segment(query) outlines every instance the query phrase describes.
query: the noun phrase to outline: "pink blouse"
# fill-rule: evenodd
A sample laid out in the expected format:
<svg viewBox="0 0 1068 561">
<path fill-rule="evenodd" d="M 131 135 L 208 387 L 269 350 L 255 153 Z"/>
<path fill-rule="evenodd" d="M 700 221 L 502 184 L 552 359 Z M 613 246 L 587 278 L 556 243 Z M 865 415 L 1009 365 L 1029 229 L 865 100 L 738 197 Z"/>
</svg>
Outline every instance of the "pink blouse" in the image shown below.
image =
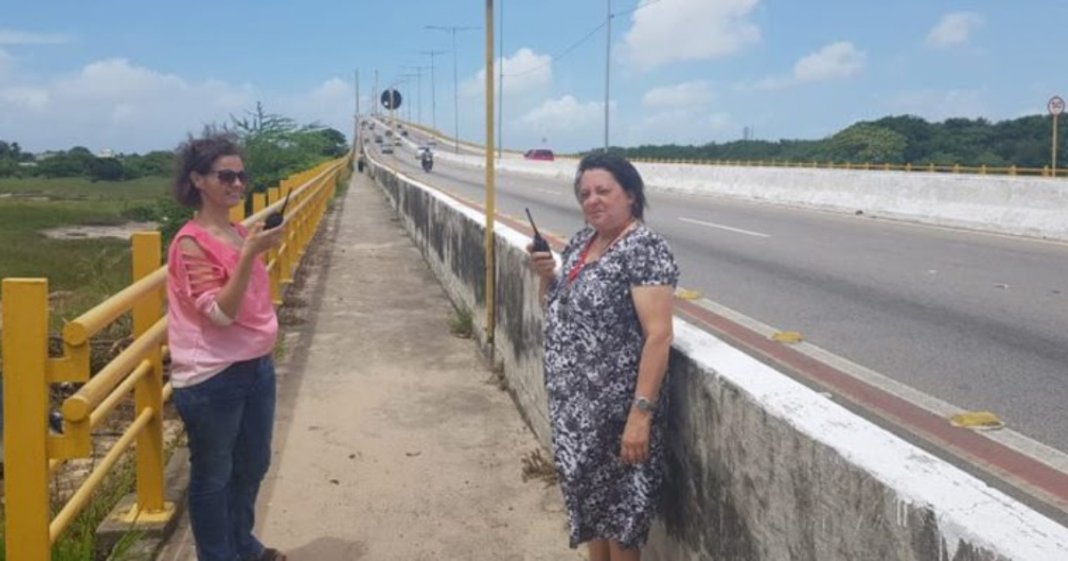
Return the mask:
<svg viewBox="0 0 1068 561">
<path fill-rule="evenodd" d="M 271 353 L 276 341 L 278 324 L 270 293 L 267 270 L 260 258 L 254 260 L 248 286 L 238 312 L 230 325 L 220 325 L 211 319 L 212 309 L 217 315 L 216 297 L 237 267 L 241 250 L 216 238 L 191 219 L 175 235 L 168 252 L 168 341 L 171 357 L 171 382 L 174 388 L 188 387 L 205 381 L 236 362 L 257 358 Z M 192 238 L 204 253 L 204 257 L 189 254 L 183 251 L 179 243 L 182 238 Z M 243 238 L 248 232 L 238 224 L 234 227 Z"/>
</svg>

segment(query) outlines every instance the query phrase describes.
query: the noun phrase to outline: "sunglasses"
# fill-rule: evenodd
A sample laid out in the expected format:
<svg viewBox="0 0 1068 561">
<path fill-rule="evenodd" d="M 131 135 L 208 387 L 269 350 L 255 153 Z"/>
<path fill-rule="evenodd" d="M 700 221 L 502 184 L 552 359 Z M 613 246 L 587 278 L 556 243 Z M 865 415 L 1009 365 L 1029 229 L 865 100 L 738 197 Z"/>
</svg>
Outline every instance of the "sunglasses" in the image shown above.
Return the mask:
<svg viewBox="0 0 1068 561">
<path fill-rule="evenodd" d="M 249 176 L 244 170 L 238 171 L 227 169 L 223 169 L 221 170 L 213 170 L 209 173 L 214 173 L 221 182 L 228 184 L 234 184 L 239 178 L 242 183 L 247 184 L 249 181 Z"/>
</svg>

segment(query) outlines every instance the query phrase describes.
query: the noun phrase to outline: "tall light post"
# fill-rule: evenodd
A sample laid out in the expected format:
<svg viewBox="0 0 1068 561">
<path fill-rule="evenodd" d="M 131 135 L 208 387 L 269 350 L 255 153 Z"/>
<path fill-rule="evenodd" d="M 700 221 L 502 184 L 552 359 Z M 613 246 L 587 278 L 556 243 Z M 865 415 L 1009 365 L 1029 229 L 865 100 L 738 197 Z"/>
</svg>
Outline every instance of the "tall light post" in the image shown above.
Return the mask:
<svg viewBox="0 0 1068 561">
<path fill-rule="evenodd" d="M 444 54 L 445 51 L 433 50 L 421 51 L 421 53 L 430 57 L 431 62 L 430 66 L 431 74 L 431 98 L 432 106 L 431 110 L 432 114 L 432 127 L 437 133 L 436 118 L 436 113 L 435 66 L 434 61 L 436 56 L 440 54 Z"/>
<path fill-rule="evenodd" d="M 611 0 L 606 0 L 606 16 L 607 20 L 606 41 L 605 89 L 604 110 L 604 150 L 607 154 L 609 147 L 609 101 L 610 69 L 611 27 L 612 18 L 611 9 Z"/>
<path fill-rule="evenodd" d="M 404 83 L 410 83 L 410 79 L 415 78 L 417 79 L 421 76 L 417 73 L 406 73 L 398 76 L 398 78 L 404 79 Z M 412 120 L 411 109 L 414 104 L 412 103 L 410 99 L 407 105 L 407 119 L 410 123 Z"/>
<path fill-rule="evenodd" d="M 423 72 L 428 67 L 422 66 L 403 66 L 401 67 L 407 70 L 415 70 L 414 76 L 416 77 L 417 81 L 417 121 L 422 125 L 421 108 L 422 103 L 421 100 L 421 79 Z"/>
<path fill-rule="evenodd" d="M 498 28 L 499 39 L 499 48 L 500 66 L 498 72 L 498 116 L 497 121 L 498 133 L 497 143 L 498 155 L 498 159 L 503 158 L 503 142 L 502 138 L 503 116 L 503 79 L 504 75 L 503 70 L 504 49 L 503 40 L 503 10 L 504 0 L 499 0 L 500 4 Z M 487 71 L 487 80 L 490 74 Z"/>
<path fill-rule="evenodd" d="M 450 31 L 452 35 L 452 43 L 454 79 L 454 120 L 455 142 L 455 152 L 459 154 L 459 124 L 458 101 L 458 81 L 457 58 L 456 31 L 475 30 L 481 28 L 477 26 L 447 26 L 427 25 L 424 29 L 443 31 Z M 490 79 L 487 72 L 487 80 Z"/>
<path fill-rule="evenodd" d="M 494 232 L 495 210 L 495 181 L 493 125 L 494 115 L 494 83 L 492 75 L 492 65 L 494 60 L 493 43 L 493 0 L 485 0 L 485 62 L 486 66 L 485 81 L 485 187 L 485 253 L 486 321 L 485 330 L 487 347 L 493 352 L 495 331 L 496 287 L 495 237 Z"/>
</svg>

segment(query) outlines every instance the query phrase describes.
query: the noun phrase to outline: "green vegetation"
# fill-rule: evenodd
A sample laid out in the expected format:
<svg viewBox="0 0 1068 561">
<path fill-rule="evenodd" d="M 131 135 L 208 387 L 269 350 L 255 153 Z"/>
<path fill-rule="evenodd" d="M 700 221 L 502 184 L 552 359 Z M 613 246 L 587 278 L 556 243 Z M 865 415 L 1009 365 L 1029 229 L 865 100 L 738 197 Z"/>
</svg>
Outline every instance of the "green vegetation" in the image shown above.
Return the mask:
<svg viewBox="0 0 1068 561">
<path fill-rule="evenodd" d="M 97 528 L 125 495 L 132 491 L 135 480 L 134 461 L 121 461 L 112 473 L 96 491 L 92 500 L 86 507 L 71 523 L 52 548 L 52 561 L 92 561 L 97 558 L 95 550 L 95 533 Z M 118 560 L 141 532 L 131 529 L 130 533 L 122 539 L 108 558 Z M 0 504 L 0 561 L 6 561 L 4 533 L 6 510 Z M 62 505 L 53 505 L 53 517 L 59 509 Z"/>
<path fill-rule="evenodd" d="M 455 336 L 461 338 L 471 338 L 474 333 L 473 319 L 470 310 L 464 307 L 454 307 L 453 314 L 449 321 L 449 325 L 450 333 Z"/>
<path fill-rule="evenodd" d="M 113 226 L 135 221 L 158 221 L 166 243 L 170 234 L 190 216 L 190 211 L 175 204 L 170 193 L 175 153 L 167 151 L 100 159 L 79 146 L 37 162 L 15 142 L 0 141 L 0 277 L 45 277 L 49 279 L 51 331 L 58 332 L 65 320 L 71 320 L 130 283 L 130 244 L 126 240 L 106 238 L 48 238 L 43 231 L 53 228 L 76 226 Z M 264 114 L 259 106 L 252 117 L 221 127 L 211 127 L 206 131 L 234 133 L 245 149 L 246 166 L 252 174 L 252 191 L 262 191 L 289 175 L 348 152 L 344 134 L 314 125 L 300 126 L 283 117 Z M 94 530 L 117 502 L 130 490 L 133 478 L 131 465 L 113 471 L 90 504 L 54 546 L 52 558 L 57 561 L 88 561 L 94 558 Z M 106 338 L 120 338 L 129 334 L 129 318 L 124 316 L 93 342 Z M 3 540 L 4 510 L 0 503 L 0 561 L 4 561 Z M 94 348 L 93 371 L 99 366 Z"/>
<path fill-rule="evenodd" d="M 933 124 L 917 116 L 886 116 L 877 120 L 856 123 L 827 138 L 819 140 L 740 140 L 718 144 L 714 142 L 699 146 L 663 145 L 646 145 L 630 148 L 612 148 L 628 157 L 639 158 L 817 162 L 934 165 L 944 166 L 956 164 L 976 166 L 1039 168 L 1050 164 L 1052 122 L 1048 116 L 1035 115 L 993 123 L 985 119 L 954 118 Z M 1059 161 L 1066 161 L 1067 127 L 1060 127 L 1058 133 Z"/>
</svg>

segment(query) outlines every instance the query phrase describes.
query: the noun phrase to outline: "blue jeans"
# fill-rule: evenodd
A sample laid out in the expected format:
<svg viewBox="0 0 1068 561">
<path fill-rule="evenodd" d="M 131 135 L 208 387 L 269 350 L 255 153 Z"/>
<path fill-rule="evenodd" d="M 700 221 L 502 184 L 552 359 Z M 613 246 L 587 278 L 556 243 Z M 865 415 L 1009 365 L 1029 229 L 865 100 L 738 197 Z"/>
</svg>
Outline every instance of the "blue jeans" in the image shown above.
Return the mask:
<svg viewBox="0 0 1068 561">
<path fill-rule="evenodd" d="M 204 382 L 190 387 L 175 389 L 173 399 L 187 431 L 190 454 L 191 476 L 189 491 L 189 514 L 199 561 L 237 561 L 259 557 L 265 548 L 253 535 L 255 503 L 261 482 L 269 467 L 276 395 L 274 365 L 269 355 L 258 359 L 236 363 Z"/>
</svg>

